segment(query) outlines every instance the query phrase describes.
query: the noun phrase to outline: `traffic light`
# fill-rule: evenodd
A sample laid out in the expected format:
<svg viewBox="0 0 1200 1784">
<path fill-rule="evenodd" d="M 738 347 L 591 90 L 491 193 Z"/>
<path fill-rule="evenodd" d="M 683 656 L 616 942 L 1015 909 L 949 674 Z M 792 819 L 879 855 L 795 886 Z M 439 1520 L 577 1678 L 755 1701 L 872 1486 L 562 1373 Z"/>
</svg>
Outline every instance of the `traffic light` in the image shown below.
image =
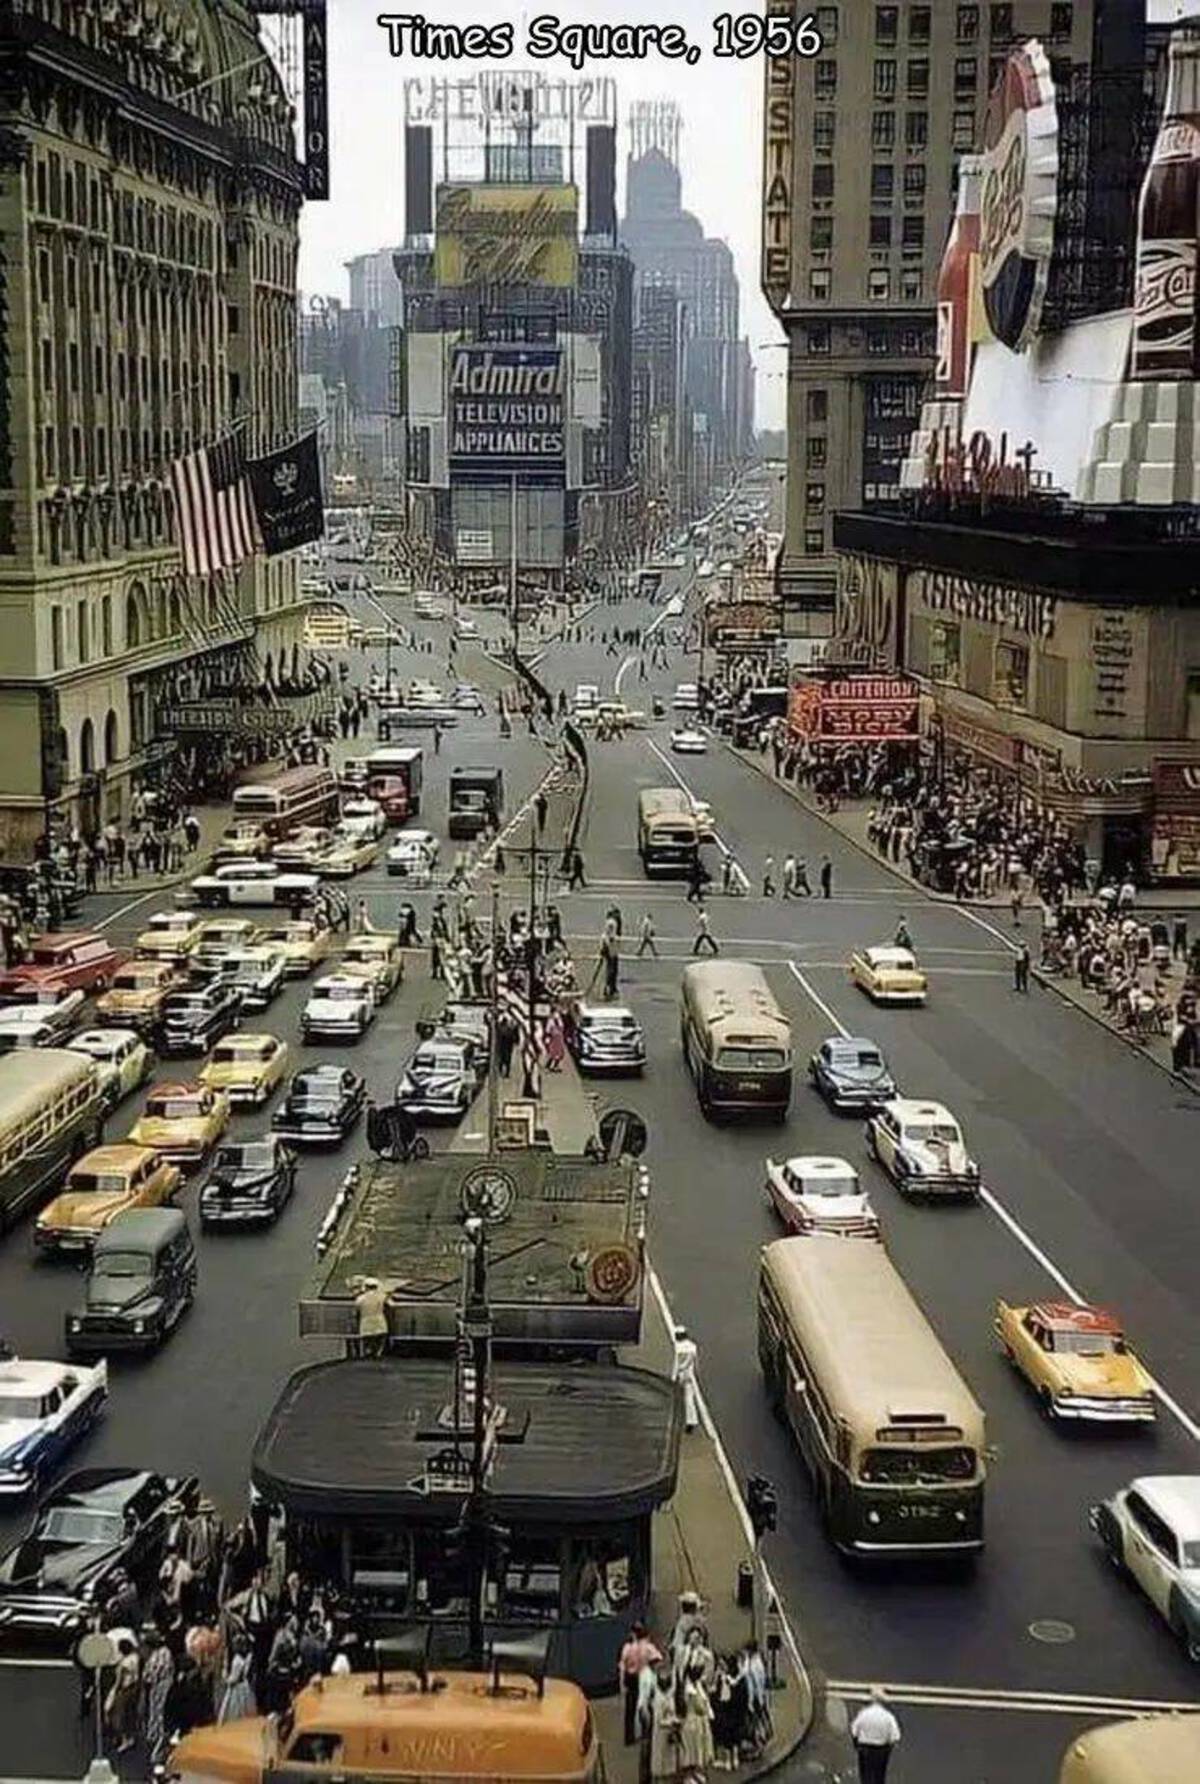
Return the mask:
<svg viewBox="0 0 1200 1784">
<path fill-rule="evenodd" d="M 769 1479 L 760 1475 L 753 1475 L 748 1478 L 746 1500 L 749 1516 L 756 1540 L 777 1529 L 777 1500 L 775 1490 Z"/>
</svg>

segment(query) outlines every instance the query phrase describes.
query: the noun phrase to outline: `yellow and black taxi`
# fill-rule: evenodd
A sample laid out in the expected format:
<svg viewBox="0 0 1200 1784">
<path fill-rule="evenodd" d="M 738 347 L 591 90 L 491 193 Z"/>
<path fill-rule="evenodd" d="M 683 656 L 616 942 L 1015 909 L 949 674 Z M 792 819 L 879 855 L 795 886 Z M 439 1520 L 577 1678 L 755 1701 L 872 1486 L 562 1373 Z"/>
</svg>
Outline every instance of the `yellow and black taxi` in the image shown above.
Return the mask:
<svg viewBox="0 0 1200 1784">
<path fill-rule="evenodd" d="M 923 1005 L 927 998 L 927 979 L 911 949 L 901 946 L 887 945 L 869 947 L 855 952 L 851 957 L 849 970 L 851 981 L 873 1001 L 882 1004 L 905 1005 Z"/>
<path fill-rule="evenodd" d="M 1067 1302 L 1042 1302 L 1021 1306 L 998 1301 L 994 1329 L 1004 1355 L 1028 1381 L 1049 1417 L 1076 1422 L 1115 1423 L 1152 1423 L 1156 1415 L 1152 1379 L 1129 1347 L 1119 1319 L 1106 1309 Z"/>
<path fill-rule="evenodd" d="M 287 1065 L 289 1052 L 287 1044 L 273 1035 L 259 1032 L 241 1032 L 227 1037 L 216 1046 L 199 1074 L 201 1084 L 228 1099 L 230 1105 L 260 1107 L 269 1100 L 281 1082 Z"/>
<path fill-rule="evenodd" d="M 159 1024 L 167 996 L 187 983 L 177 963 L 167 960 L 140 959 L 129 962 L 114 975 L 109 988 L 97 1001 L 95 1012 L 97 1023 L 134 1029 L 143 1034 L 153 1031 Z"/>
<path fill-rule="evenodd" d="M 132 1209 L 159 1206 L 173 1199 L 181 1182 L 181 1171 L 157 1151 L 143 1144 L 124 1142 L 99 1146 L 83 1156 L 69 1172 L 64 1189 L 41 1212 L 36 1223 L 34 1237 L 37 1249 L 44 1253 L 89 1251 L 98 1234 L 119 1215 Z"/>
<path fill-rule="evenodd" d="M 317 920 L 305 918 L 269 923 L 262 932 L 261 937 L 262 944 L 283 953 L 285 977 L 306 977 L 326 960 L 332 951 L 334 939 L 331 927 Z"/>
<path fill-rule="evenodd" d="M 351 937 L 339 961 L 340 972 L 363 977 L 371 984 L 377 1005 L 384 1002 L 402 982 L 404 971 L 404 952 L 392 936 L 380 933 L 368 933 Z"/>
<path fill-rule="evenodd" d="M 135 939 L 135 953 L 142 959 L 161 961 L 178 965 L 187 963 L 199 941 L 201 928 L 200 920 L 194 912 L 182 910 L 155 912 L 149 919 L 146 927 Z"/>
<path fill-rule="evenodd" d="M 222 1136 L 229 1122 L 230 1106 L 228 1098 L 206 1084 L 192 1081 L 158 1084 L 147 1100 L 142 1114 L 130 1132 L 129 1139 L 140 1145 L 151 1147 L 186 1171 L 197 1168 Z"/>
</svg>

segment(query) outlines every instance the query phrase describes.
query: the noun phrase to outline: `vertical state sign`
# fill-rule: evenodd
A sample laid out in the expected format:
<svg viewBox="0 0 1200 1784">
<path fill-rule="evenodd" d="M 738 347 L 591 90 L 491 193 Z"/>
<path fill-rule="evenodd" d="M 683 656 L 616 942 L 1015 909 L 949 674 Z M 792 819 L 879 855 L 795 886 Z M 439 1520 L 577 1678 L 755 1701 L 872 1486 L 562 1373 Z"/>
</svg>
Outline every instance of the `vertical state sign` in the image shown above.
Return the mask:
<svg viewBox="0 0 1200 1784">
<path fill-rule="evenodd" d="M 517 473 L 525 481 L 560 485 L 565 481 L 564 360 L 559 348 L 467 345 L 452 349 L 449 374 L 449 408 L 451 423 L 450 474 L 465 481 L 490 481 Z"/>
<path fill-rule="evenodd" d="M 767 58 L 765 76 L 761 290 L 775 312 L 786 308 L 791 296 L 793 208 L 796 56 L 791 54 Z M 793 0 L 768 0 L 766 17 L 793 20 L 795 10 Z"/>
</svg>

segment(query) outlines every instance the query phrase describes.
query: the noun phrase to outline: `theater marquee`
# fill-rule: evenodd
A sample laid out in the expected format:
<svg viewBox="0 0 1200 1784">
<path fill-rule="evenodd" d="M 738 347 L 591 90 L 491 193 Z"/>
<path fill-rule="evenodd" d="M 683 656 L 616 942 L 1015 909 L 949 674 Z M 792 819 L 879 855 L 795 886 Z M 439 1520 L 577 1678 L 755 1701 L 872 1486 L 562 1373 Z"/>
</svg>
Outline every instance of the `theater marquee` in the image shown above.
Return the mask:
<svg viewBox="0 0 1200 1784">
<path fill-rule="evenodd" d="M 825 679 L 799 678 L 789 688 L 788 725 L 794 734 L 813 743 L 831 745 L 848 743 L 915 742 L 920 737 L 918 684 L 906 676 L 855 675 Z"/>
</svg>

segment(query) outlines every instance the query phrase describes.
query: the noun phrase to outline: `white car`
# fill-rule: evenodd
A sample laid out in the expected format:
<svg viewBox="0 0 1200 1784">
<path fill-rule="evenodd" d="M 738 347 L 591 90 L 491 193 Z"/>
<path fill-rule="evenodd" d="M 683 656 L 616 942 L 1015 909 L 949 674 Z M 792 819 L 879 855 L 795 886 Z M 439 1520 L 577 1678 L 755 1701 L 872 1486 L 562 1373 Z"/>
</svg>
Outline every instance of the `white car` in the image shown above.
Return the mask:
<svg viewBox="0 0 1200 1784">
<path fill-rule="evenodd" d="M 452 689 L 451 704 L 456 710 L 468 712 L 478 716 L 485 716 L 486 706 L 482 695 L 478 687 L 469 683 L 459 683 Z"/>
<path fill-rule="evenodd" d="M 368 840 L 377 840 L 385 834 L 387 827 L 387 820 L 382 808 L 375 800 L 368 798 L 352 798 L 343 802 L 339 828 L 347 835 L 352 835 Z"/>
<path fill-rule="evenodd" d="M 840 1158 L 810 1155 L 800 1155 L 781 1161 L 766 1159 L 766 1189 L 769 1198 L 786 1225 L 793 1233 L 874 1238 L 881 1238 L 880 1223 L 852 1165 Z"/>
<path fill-rule="evenodd" d="M 221 908 L 233 905 L 291 907 L 295 904 L 311 905 L 320 887 L 320 878 L 314 874 L 281 872 L 278 866 L 271 862 L 248 860 L 223 864 L 211 874 L 199 876 L 191 882 L 190 892 L 198 904 L 210 908 Z"/>
<path fill-rule="evenodd" d="M 242 1006 L 246 1011 L 262 1010 L 268 1007 L 283 988 L 285 983 L 287 962 L 284 952 L 280 949 L 268 946 L 254 946 L 233 950 L 225 956 L 218 976 L 236 987 L 242 993 Z"/>
<path fill-rule="evenodd" d="M 54 1003 L 11 1004 L 0 1008 L 0 1053 L 35 1048 L 64 1046 L 85 1000 L 85 993 L 75 989 Z"/>
<path fill-rule="evenodd" d="M 1190 1659 L 1200 1663 L 1200 1475 L 1163 1475 L 1137 1478 L 1089 1511 L 1089 1520 L 1118 1571 L 1131 1577 L 1183 1644 Z"/>
<path fill-rule="evenodd" d="M 436 707 L 443 705 L 445 697 L 442 689 L 428 680 L 417 679 L 410 683 L 407 702 L 410 706 L 421 707 Z"/>
<path fill-rule="evenodd" d="M 387 871 L 388 875 L 415 878 L 427 878 L 437 864 L 440 850 L 439 840 L 432 832 L 421 830 L 408 830 L 400 833 L 387 851 Z"/>
<path fill-rule="evenodd" d="M 967 1151 L 960 1126 L 945 1107 L 937 1103 L 897 1097 L 885 1103 L 871 1115 L 866 1125 L 867 1147 L 905 1196 L 979 1196 L 980 1168 Z"/>
<path fill-rule="evenodd" d="M 697 684 L 684 683 L 677 686 L 673 698 L 673 706 L 677 711 L 686 712 L 694 712 L 699 710 L 700 704 L 700 692 Z"/>
<path fill-rule="evenodd" d="M 456 621 L 454 629 L 457 636 L 462 639 L 472 640 L 479 638 L 479 630 L 478 623 L 472 618 L 460 616 Z"/>
<path fill-rule="evenodd" d="M 112 1108 L 144 1083 L 153 1067 L 153 1055 L 136 1031 L 119 1028 L 88 1029 L 71 1037 L 67 1044 L 68 1050 L 77 1052 L 92 1060 L 98 1068 L 106 1107 Z"/>
<path fill-rule="evenodd" d="M 695 727 L 685 726 L 672 731 L 670 737 L 671 748 L 674 753 L 693 754 L 701 754 L 707 752 L 707 738 L 704 732 Z"/>
<path fill-rule="evenodd" d="M 600 690 L 597 684 L 578 684 L 574 692 L 573 705 L 574 714 L 578 717 L 591 712 L 598 706 L 600 698 Z"/>
<path fill-rule="evenodd" d="M 377 1008 L 372 988 L 361 976 L 335 973 L 323 977 L 314 983 L 301 1017 L 302 1034 L 305 1041 L 322 1038 L 360 1040 L 374 1021 Z"/>
<path fill-rule="evenodd" d="M 441 602 L 433 595 L 418 593 L 414 601 L 414 613 L 416 617 L 427 620 L 435 620 L 442 617 L 443 609 Z"/>
<path fill-rule="evenodd" d="M 0 1503 L 15 1501 L 37 1492 L 74 1444 L 92 1428 L 103 1413 L 108 1398 L 107 1365 L 103 1358 L 91 1367 L 51 1361 L 16 1359 L 0 1362 Z"/>
</svg>

